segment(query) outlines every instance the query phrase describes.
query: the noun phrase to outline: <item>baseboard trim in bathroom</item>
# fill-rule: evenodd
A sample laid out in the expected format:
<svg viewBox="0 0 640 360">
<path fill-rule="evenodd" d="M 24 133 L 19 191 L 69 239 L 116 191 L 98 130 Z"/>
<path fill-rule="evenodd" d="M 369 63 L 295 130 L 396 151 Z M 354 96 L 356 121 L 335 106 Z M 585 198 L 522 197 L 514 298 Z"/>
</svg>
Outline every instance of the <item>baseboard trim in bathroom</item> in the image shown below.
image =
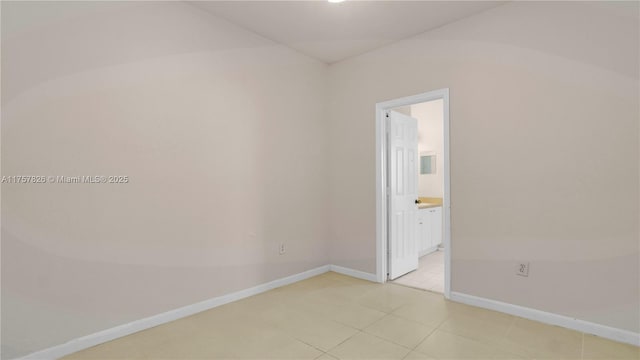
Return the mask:
<svg viewBox="0 0 640 360">
<path fill-rule="evenodd" d="M 457 292 L 451 292 L 451 300 L 462 303 L 504 313 L 548 324 L 562 327 L 598 336 L 612 340 L 637 346 L 640 346 L 640 334 L 630 331 L 590 322 L 566 316 L 498 301 Z"/>
<path fill-rule="evenodd" d="M 245 298 L 316 276 L 331 271 L 332 265 L 325 265 L 313 269 L 272 281 L 239 291 L 206 300 L 128 323 L 74 339 L 62 344 L 38 351 L 16 359 L 29 360 L 56 359 L 100 344 L 185 317 Z"/>
</svg>

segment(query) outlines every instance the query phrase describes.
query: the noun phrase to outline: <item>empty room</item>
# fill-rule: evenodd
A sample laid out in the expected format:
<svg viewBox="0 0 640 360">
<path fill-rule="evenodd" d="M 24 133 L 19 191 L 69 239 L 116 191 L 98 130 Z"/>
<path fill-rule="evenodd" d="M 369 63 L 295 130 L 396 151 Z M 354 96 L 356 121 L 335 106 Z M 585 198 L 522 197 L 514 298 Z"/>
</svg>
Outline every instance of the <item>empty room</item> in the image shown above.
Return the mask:
<svg viewBox="0 0 640 360">
<path fill-rule="evenodd" d="M 0 1 L 1 200 L 1 359 L 640 359 L 640 2 L 626 1 L 11 1 Z"/>
</svg>

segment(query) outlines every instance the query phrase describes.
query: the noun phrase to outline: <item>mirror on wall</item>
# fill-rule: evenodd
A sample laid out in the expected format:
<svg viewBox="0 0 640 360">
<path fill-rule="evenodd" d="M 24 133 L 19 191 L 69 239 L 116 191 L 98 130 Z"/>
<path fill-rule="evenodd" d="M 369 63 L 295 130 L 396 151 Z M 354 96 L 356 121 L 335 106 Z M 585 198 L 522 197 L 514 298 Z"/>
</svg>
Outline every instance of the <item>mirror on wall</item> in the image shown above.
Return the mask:
<svg viewBox="0 0 640 360">
<path fill-rule="evenodd" d="M 420 152 L 420 175 L 429 174 L 436 174 L 436 156 L 435 152 Z"/>
</svg>

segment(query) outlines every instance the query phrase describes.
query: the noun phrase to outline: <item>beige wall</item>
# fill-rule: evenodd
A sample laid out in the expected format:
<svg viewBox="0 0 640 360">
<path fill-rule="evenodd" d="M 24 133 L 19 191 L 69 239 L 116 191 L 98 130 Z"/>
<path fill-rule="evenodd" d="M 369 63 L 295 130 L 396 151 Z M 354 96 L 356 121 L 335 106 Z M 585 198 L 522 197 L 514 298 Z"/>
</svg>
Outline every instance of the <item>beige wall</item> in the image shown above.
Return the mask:
<svg viewBox="0 0 640 360">
<path fill-rule="evenodd" d="M 638 195 L 639 184 L 638 129 L 639 114 L 638 60 L 638 3 L 517 2 L 509 4 L 331 66 L 329 87 L 331 203 L 331 259 L 335 264 L 375 273 L 375 103 L 446 87 L 450 88 L 451 160 L 452 290 L 546 311 L 636 332 L 640 331 Z M 531 274 L 527 279 L 514 275 L 516 260 L 531 261 Z"/>
<path fill-rule="evenodd" d="M 104 329 L 327 264 L 327 155 L 324 109 L 327 66 L 180 2 L 162 3 L 20 3 L 2 2 L 2 175 L 129 175 L 129 184 L 2 184 L 2 358 L 19 356 Z M 287 254 L 278 256 L 278 243 L 286 242 Z"/>
<path fill-rule="evenodd" d="M 418 195 L 421 197 L 430 197 L 443 198 L 444 194 L 444 189 L 443 185 L 444 177 L 444 163 L 443 159 L 444 147 L 444 136 L 443 132 L 444 116 L 444 101 L 441 99 L 417 104 L 411 106 L 411 115 L 418 120 L 418 149 L 420 153 L 426 152 L 435 154 L 435 173 L 431 174 L 419 174 L 419 184 Z"/>
</svg>

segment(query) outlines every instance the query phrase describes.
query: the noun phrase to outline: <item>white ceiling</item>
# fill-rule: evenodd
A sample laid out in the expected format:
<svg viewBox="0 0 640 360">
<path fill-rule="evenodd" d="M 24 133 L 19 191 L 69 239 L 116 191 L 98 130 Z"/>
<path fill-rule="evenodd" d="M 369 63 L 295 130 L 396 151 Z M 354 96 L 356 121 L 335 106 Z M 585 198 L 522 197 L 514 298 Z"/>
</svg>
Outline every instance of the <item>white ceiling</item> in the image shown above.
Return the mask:
<svg viewBox="0 0 640 360">
<path fill-rule="evenodd" d="M 195 1 L 191 4 L 230 21 L 265 37 L 293 48 L 305 54 L 327 63 L 333 63 L 426 31 L 503 4 L 503 1 L 348 1 L 336 4 L 325 1 Z"/>
</svg>

